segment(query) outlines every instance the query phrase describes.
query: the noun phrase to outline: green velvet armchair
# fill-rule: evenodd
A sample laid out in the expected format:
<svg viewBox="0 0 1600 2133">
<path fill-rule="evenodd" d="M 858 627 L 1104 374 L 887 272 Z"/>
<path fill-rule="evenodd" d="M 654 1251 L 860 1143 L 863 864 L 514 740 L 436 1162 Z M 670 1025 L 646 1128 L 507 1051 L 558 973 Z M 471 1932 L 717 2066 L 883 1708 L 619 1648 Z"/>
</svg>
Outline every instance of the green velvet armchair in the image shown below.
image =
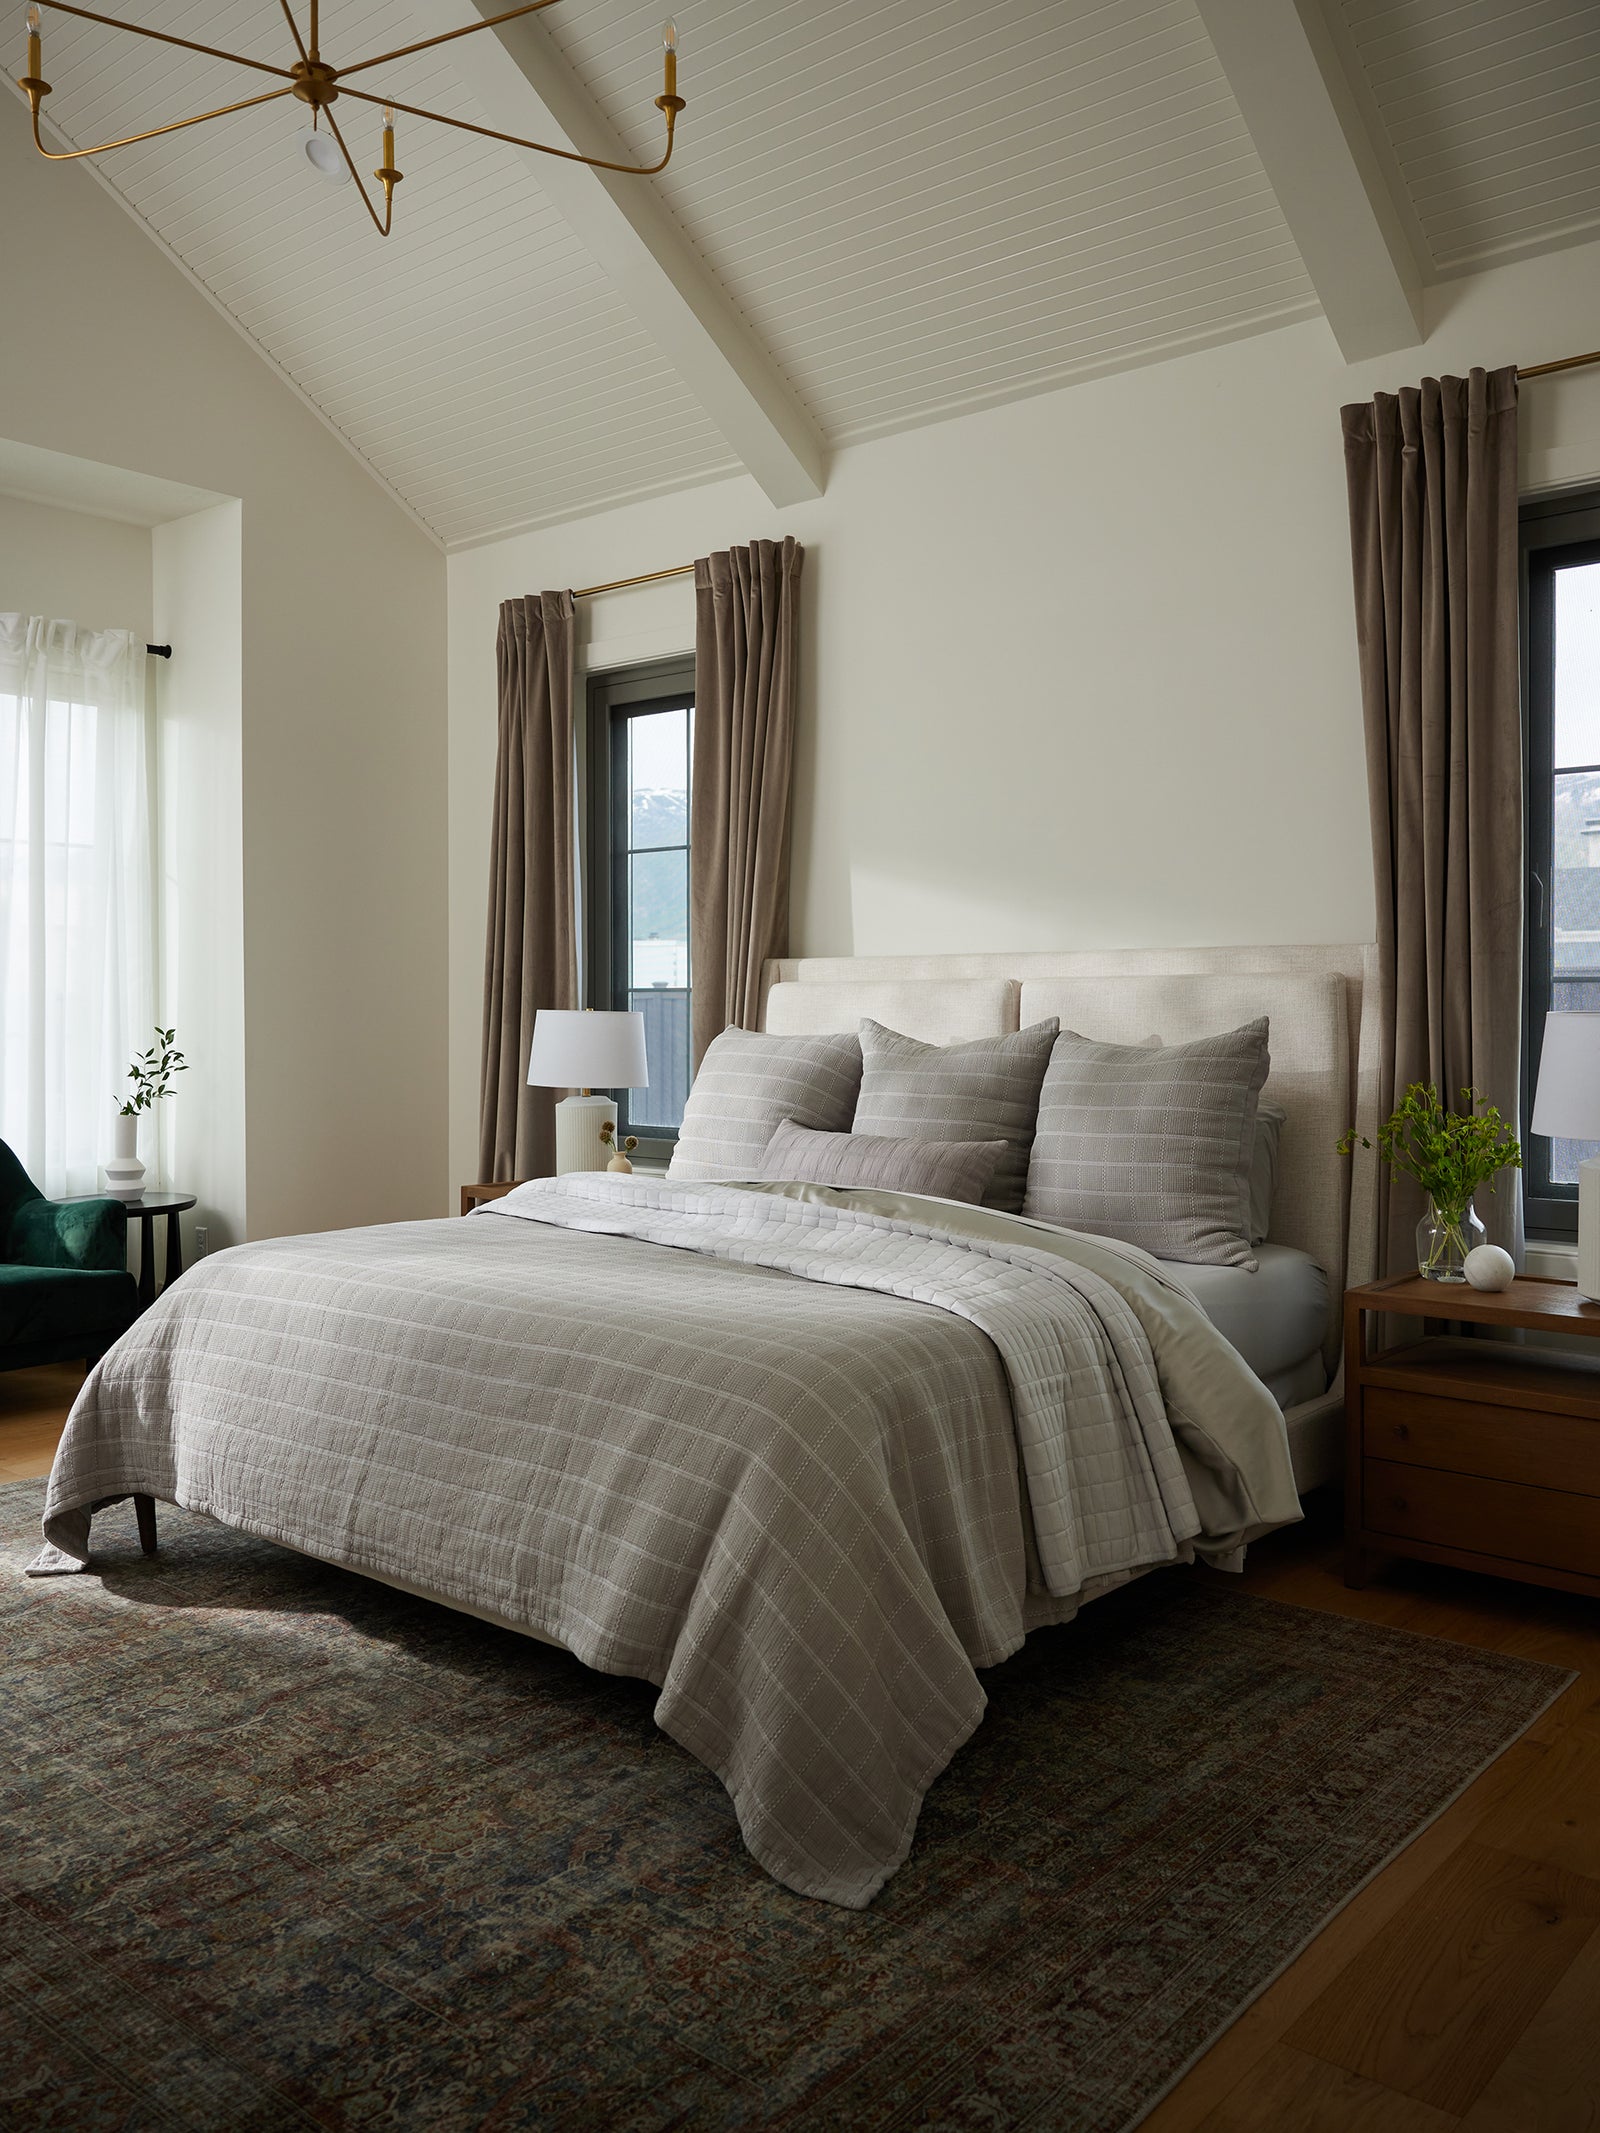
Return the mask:
<svg viewBox="0 0 1600 2133">
<path fill-rule="evenodd" d="M 0 1141 L 0 1369 L 23 1368 L 51 1362 L 82 1360 L 92 1364 L 133 1321 L 139 1310 L 137 1287 L 126 1266 L 127 1209 L 114 1198 L 97 1198 L 58 1202 L 45 1199 L 7 1145 Z"/>
</svg>

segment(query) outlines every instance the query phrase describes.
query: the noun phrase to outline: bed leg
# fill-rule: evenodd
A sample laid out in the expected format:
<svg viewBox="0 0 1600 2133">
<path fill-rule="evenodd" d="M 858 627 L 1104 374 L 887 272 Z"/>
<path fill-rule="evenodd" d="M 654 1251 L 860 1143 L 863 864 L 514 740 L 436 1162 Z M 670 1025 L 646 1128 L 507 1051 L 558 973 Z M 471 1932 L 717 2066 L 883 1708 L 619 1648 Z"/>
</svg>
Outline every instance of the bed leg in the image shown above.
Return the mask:
<svg viewBox="0 0 1600 2133">
<path fill-rule="evenodd" d="M 157 1531 L 155 1501 L 150 1495 L 136 1493 L 133 1498 L 142 1552 L 148 1557 L 157 1554 Z"/>
</svg>

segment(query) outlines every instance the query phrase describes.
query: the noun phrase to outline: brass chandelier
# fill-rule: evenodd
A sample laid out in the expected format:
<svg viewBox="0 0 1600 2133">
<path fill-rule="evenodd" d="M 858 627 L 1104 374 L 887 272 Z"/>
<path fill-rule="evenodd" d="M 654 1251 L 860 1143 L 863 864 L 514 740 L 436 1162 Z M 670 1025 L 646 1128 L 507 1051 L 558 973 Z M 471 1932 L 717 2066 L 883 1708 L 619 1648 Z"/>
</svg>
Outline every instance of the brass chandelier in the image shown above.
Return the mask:
<svg viewBox="0 0 1600 2133">
<path fill-rule="evenodd" d="M 308 28 L 304 37 L 288 0 L 278 0 L 299 56 L 290 67 L 278 66 L 113 18 L 61 0 L 33 0 L 27 9 L 27 73 L 17 81 L 30 101 L 34 145 L 48 160 L 65 161 L 95 156 L 291 96 L 311 108 L 312 126 L 300 138 L 305 154 L 322 175 L 337 181 L 353 179 L 377 231 L 386 238 L 392 227 L 394 189 L 404 175 L 395 165 L 395 114 L 399 112 L 501 142 L 619 174 L 649 176 L 664 170 L 672 157 L 676 116 L 687 106 L 676 92 L 678 34 L 671 19 L 663 26 L 664 90 L 654 101 L 665 120 L 665 150 L 657 164 L 636 167 L 509 135 L 349 86 L 349 77 L 546 8 L 556 0 L 533 0 L 468 25 L 338 68 L 322 58 L 319 40 L 319 0 L 309 0 Z M 47 149 L 40 135 L 41 106 L 53 87 L 42 76 L 41 4 L 60 12 L 281 78 L 285 86 L 137 134 L 89 147 L 56 152 Z M 382 162 L 371 174 L 382 185 L 385 205 L 381 219 L 331 108 L 340 95 L 382 109 Z"/>
</svg>

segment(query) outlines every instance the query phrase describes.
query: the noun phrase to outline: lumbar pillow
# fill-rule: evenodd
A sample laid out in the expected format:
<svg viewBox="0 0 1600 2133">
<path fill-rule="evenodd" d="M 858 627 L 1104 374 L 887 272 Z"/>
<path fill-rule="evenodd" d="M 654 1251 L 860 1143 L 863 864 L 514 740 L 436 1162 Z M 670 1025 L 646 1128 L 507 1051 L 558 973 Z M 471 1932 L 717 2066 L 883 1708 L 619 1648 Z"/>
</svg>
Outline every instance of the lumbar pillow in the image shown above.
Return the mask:
<svg viewBox="0 0 1600 2133">
<path fill-rule="evenodd" d="M 1132 1243 L 1164 1259 L 1253 1268 L 1250 1186 L 1259 1093 L 1270 1066 L 1265 1016 L 1229 1033 L 1159 1049 L 1094 1042 L 1072 1031 L 1060 1034 L 1044 1077 L 1023 1210 L 1029 1216 Z"/>
<path fill-rule="evenodd" d="M 983 1204 L 1014 1212 L 1020 1211 L 1039 1102 L 1040 1086 L 1060 1025 L 1053 1017 L 1015 1033 L 940 1047 L 912 1039 L 865 1018 L 859 1027 L 863 1070 L 852 1130 L 856 1134 L 948 1142 L 1005 1141 L 1006 1149 L 983 1196 Z"/>
<path fill-rule="evenodd" d="M 778 1126 L 786 1119 L 819 1131 L 844 1131 L 850 1126 L 861 1075 L 861 1049 L 854 1033 L 779 1037 L 730 1027 L 715 1038 L 704 1054 L 690 1092 L 668 1176 L 684 1182 L 757 1177 L 766 1148 Z"/>
<path fill-rule="evenodd" d="M 982 1142 L 949 1142 L 810 1130 L 785 1118 L 767 1147 L 760 1177 L 841 1187 L 869 1187 L 978 1203 L 1008 1145 L 1002 1140 Z"/>
</svg>

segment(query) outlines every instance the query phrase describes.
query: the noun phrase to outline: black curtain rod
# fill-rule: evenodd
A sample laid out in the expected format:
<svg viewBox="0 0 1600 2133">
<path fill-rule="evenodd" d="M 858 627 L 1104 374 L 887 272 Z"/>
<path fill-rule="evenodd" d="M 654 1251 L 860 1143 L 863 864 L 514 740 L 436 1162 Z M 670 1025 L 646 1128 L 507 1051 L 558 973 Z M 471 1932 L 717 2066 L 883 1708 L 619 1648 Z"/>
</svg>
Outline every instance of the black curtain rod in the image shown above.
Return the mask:
<svg viewBox="0 0 1600 2133">
<path fill-rule="evenodd" d="M 147 655 L 170 659 L 172 655 L 172 646 L 168 644 L 159 645 L 153 644 L 146 644 Z"/>
</svg>

